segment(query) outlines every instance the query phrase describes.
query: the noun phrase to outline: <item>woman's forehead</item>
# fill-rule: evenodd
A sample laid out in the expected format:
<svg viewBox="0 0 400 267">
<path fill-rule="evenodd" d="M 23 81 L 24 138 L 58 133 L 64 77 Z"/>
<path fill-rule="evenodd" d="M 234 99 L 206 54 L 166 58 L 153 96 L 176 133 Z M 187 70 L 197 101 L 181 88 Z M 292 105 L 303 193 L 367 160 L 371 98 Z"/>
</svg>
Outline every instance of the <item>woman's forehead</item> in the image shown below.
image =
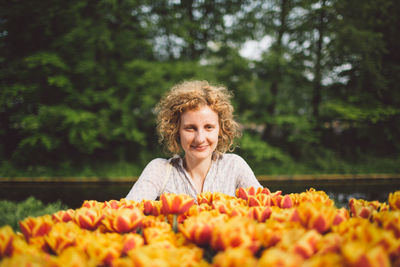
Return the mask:
<svg viewBox="0 0 400 267">
<path fill-rule="evenodd" d="M 189 122 L 206 121 L 210 121 L 215 122 L 213 121 L 218 121 L 218 115 L 211 107 L 207 105 L 204 105 L 194 109 L 190 109 L 183 112 L 180 117 L 182 122 Z"/>
</svg>

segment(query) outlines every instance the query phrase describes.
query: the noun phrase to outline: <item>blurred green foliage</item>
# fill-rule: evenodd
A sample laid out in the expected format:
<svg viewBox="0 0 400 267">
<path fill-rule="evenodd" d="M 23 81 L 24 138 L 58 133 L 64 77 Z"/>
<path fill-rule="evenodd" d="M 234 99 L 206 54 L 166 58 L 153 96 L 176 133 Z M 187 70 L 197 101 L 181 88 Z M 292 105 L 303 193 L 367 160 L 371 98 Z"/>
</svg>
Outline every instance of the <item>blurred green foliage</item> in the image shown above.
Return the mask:
<svg viewBox="0 0 400 267">
<path fill-rule="evenodd" d="M 165 155 L 157 142 L 153 108 L 164 93 L 173 85 L 185 79 L 204 79 L 225 85 L 233 92 L 236 117 L 243 127 L 244 134 L 237 150 L 259 174 L 338 171 L 349 172 L 367 170 L 370 162 L 383 163 L 369 171 L 396 172 L 400 146 L 400 41 L 399 26 L 400 2 L 393 0 L 294 0 L 152 1 L 140 0 L 116 1 L 104 0 L 96 1 L 82 0 L 62 1 L 34 0 L 25 2 L 12 0 L 0 2 L 0 176 L 41 175 L 118 176 L 137 175 L 150 159 Z M 245 50 L 251 57 L 243 57 L 243 48 L 251 41 L 269 40 L 268 47 L 261 51 Z M 366 168 L 352 167 L 365 164 Z"/>
<path fill-rule="evenodd" d="M 0 200 L 0 227 L 5 225 L 9 225 L 16 231 L 20 231 L 19 222 L 27 217 L 36 217 L 48 214 L 52 214 L 60 210 L 67 209 L 67 207 L 60 202 L 56 202 L 45 205 L 41 201 L 34 198 L 34 197 L 30 197 L 25 200 L 20 202 L 17 202 L 5 200 Z"/>
</svg>

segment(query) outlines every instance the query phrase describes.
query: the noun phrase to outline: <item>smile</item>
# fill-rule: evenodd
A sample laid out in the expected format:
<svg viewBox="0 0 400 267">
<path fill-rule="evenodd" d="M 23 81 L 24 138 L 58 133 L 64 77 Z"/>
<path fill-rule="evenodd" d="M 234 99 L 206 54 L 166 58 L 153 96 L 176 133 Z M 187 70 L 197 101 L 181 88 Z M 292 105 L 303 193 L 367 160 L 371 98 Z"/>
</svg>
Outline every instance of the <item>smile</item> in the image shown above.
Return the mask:
<svg viewBox="0 0 400 267">
<path fill-rule="evenodd" d="M 191 148 L 195 150 L 202 151 L 208 148 L 208 145 L 202 145 L 200 146 L 191 146 Z"/>
</svg>

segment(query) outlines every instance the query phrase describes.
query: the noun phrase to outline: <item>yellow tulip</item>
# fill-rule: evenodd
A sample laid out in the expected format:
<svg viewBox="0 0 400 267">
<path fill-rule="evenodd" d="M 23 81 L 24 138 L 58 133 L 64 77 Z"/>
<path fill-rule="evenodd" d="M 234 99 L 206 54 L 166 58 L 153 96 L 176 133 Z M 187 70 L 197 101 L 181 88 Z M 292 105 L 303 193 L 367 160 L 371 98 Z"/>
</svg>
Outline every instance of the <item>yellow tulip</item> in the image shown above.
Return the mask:
<svg viewBox="0 0 400 267">
<path fill-rule="evenodd" d="M 15 233 L 14 232 L 10 226 L 4 226 L 0 228 L 0 259 L 7 256 L 7 257 L 11 256 L 14 249 L 13 242 L 15 237 Z"/>
</svg>

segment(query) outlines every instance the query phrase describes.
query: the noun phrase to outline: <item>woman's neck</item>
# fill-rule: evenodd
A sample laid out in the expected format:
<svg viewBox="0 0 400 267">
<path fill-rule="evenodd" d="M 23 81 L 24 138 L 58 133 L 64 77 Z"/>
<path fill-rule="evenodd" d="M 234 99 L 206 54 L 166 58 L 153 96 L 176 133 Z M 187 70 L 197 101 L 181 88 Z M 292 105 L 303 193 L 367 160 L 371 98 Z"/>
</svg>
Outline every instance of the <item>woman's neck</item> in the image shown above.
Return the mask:
<svg viewBox="0 0 400 267">
<path fill-rule="evenodd" d="M 203 187 L 204 181 L 211 166 L 212 162 L 211 158 L 212 157 L 201 160 L 192 160 L 189 158 L 185 157 L 183 161 L 184 165 L 184 167 L 188 173 L 191 177 L 196 187 L 197 193 L 201 193 Z"/>
</svg>

